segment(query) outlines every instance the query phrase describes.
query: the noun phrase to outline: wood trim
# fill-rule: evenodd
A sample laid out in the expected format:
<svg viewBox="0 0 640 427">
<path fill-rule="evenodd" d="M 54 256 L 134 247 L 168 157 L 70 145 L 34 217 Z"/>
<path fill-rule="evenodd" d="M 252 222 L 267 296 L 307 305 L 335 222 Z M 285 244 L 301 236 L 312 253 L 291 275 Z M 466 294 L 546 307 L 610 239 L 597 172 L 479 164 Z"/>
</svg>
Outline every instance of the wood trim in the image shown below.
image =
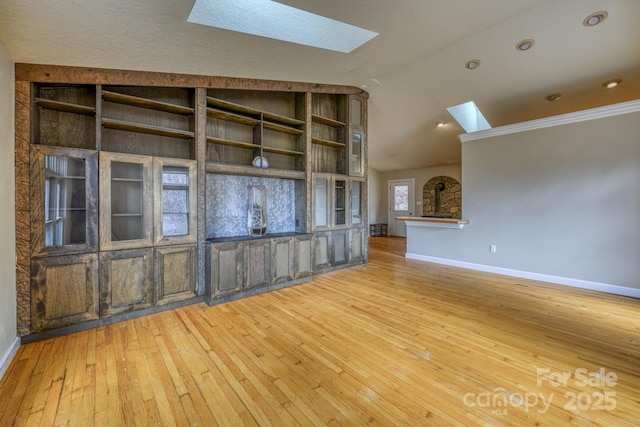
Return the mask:
<svg viewBox="0 0 640 427">
<path fill-rule="evenodd" d="M 30 267 L 31 241 L 30 194 L 30 145 L 31 123 L 30 109 L 32 86 L 29 82 L 16 81 L 15 90 L 15 209 L 16 231 L 16 270 L 17 332 L 21 335 L 28 335 L 31 330 L 31 318 Z"/>
<path fill-rule="evenodd" d="M 263 90 L 290 92 L 309 92 L 339 94 L 357 94 L 368 100 L 368 93 L 359 88 L 351 86 L 318 84 L 314 83 L 294 82 L 213 76 L 168 73 L 84 67 L 75 67 L 56 65 L 15 63 L 15 77 L 17 81 L 26 81 L 46 83 L 63 83 L 86 84 L 158 86 L 179 87 L 196 87 L 230 89 Z"/>
<path fill-rule="evenodd" d="M 511 134 L 569 124 L 609 117 L 624 114 L 632 113 L 640 111 L 640 100 L 635 100 L 626 102 L 570 113 L 503 126 L 476 132 L 461 134 L 458 137 L 461 142 L 464 142 Z"/>
</svg>

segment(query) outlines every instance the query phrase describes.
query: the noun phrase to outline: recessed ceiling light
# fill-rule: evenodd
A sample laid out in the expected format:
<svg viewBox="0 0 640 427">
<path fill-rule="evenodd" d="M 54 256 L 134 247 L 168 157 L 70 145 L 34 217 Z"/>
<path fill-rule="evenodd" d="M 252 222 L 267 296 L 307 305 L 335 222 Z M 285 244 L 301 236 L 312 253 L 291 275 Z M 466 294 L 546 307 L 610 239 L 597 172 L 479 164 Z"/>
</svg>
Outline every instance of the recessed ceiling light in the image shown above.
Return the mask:
<svg viewBox="0 0 640 427">
<path fill-rule="evenodd" d="M 445 123 L 443 122 L 437 122 L 436 125 L 436 127 L 441 127 L 445 126 Z"/>
<path fill-rule="evenodd" d="M 526 51 L 530 49 L 535 43 L 536 42 L 532 39 L 526 39 L 521 41 L 516 45 L 516 49 L 520 51 Z"/>
<path fill-rule="evenodd" d="M 608 14 L 606 11 L 600 11 L 591 14 L 583 20 L 583 25 L 589 27 L 595 26 L 601 23 L 607 18 Z"/>
<path fill-rule="evenodd" d="M 545 97 L 546 100 L 552 102 L 558 100 L 561 96 L 561 94 L 559 93 L 555 93 L 550 95 L 549 95 Z"/>
<path fill-rule="evenodd" d="M 617 87 L 621 82 L 622 84 L 622 79 L 613 79 L 615 80 L 611 80 L 604 82 L 602 86 L 606 88 L 611 89 Z"/>
<path fill-rule="evenodd" d="M 465 64 L 465 66 L 466 68 L 472 70 L 478 68 L 480 65 L 480 60 L 474 59 L 469 61 Z"/>
</svg>

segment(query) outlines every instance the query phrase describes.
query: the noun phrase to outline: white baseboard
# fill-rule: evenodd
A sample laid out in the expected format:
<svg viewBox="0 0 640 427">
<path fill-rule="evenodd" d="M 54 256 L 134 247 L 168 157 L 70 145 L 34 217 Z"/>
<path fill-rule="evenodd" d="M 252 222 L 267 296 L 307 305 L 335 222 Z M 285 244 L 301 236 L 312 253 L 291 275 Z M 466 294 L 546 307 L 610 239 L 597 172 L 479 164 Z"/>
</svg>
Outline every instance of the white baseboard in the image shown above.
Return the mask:
<svg viewBox="0 0 640 427">
<path fill-rule="evenodd" d="M 18 350 L 20 346 L 20 338 L 16 337 L 14 341 L 0 359 L 0 379 L 2 379 Z"/>
<path fill-rule="evenodd" d="M 640 298 L 640 289 L 633 288 L 569 278 L 529 272 L 478 264 L 455 260 L 441 258 L 428 256 L 411 253 L 405 253 L 406 258 L 469 269 L 534 280 L 586 289 L 593 290 L 636 298 Z"/>
</svg>

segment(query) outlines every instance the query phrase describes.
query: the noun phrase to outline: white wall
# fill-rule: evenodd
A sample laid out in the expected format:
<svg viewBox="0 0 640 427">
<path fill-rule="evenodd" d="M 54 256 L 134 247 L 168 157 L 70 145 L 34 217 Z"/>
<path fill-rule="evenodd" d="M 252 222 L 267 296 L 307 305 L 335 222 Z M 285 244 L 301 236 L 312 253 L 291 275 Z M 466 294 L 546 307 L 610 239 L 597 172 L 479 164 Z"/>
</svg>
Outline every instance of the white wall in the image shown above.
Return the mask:
<svg viewBox="0 0 640 427">
<path fill-rule="evenodd" d="M 448 176 L 461 182 L 461 164 L 452 165 L 440 166 L 416 169 L 411 169 L 387 172 L 382 173 L 376 183 L 379 196 L 379 202 L 376 207 L 377 211 L 380 216 L 377 222 L 388 223 L 388 180 L 410 179 L 414 177 L 415 181 L 415 216 L 422 216 L 422 209 L 423 187 L 430 179 L 439 176 Z M 370 186 L 372 185 L 371 174 L 369 174 Z M 370 224 L 375 222 L 370 219 Z M 465 215 L 463 210 L 463 216 Z"/>
<path fill-rule="evenodd" d="M 14 62 L 4 45 L 0 40 L 0 93 L 2 97 L 0 104 L 0 148 L 2 152 L 0 159 L 0 220 L 0 378 L 6 369 L 18 346 L 16 316 L 16 294 L 15 209 L 14 148 Z"/>
<path fill-rule="evenodd" d="M 381 206 L 384 195 L 384 184 L 382 181 L 382 175 L 380 171 L 370 168 L 369 167 L 368 174 L 368 222 L 371 224 L 386 222 L 386 210 Z"/>
<path fill-rule="evenodd" d="M 463 217 L 471 222 L 463 230 L 421 229 L 408 241 L 407 253 L 437 258 L 595 283 L 636 289 L 640 288 L 640 112 L 635 112 L 604 118 L 464 142 L 462 149 Z M 497 253 L 490 253 L 489 245 L 497 245 Z"/>
</svg>

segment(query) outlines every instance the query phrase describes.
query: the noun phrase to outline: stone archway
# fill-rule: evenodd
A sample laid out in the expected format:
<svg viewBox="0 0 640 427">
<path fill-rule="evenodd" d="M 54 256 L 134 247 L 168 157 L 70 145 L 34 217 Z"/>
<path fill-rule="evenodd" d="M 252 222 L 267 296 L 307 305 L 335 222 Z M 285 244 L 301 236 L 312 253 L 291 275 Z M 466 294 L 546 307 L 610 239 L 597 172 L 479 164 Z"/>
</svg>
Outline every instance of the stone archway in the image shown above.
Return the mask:
<svg viewBox="0 0 640 427">
<path fill-rule="evenodd" d="M 447 176 L 438 176 L 429 180 L 423 187 L 423 216 L 461 219 L 461 184 L 456 180 Z"/>
</svg>

